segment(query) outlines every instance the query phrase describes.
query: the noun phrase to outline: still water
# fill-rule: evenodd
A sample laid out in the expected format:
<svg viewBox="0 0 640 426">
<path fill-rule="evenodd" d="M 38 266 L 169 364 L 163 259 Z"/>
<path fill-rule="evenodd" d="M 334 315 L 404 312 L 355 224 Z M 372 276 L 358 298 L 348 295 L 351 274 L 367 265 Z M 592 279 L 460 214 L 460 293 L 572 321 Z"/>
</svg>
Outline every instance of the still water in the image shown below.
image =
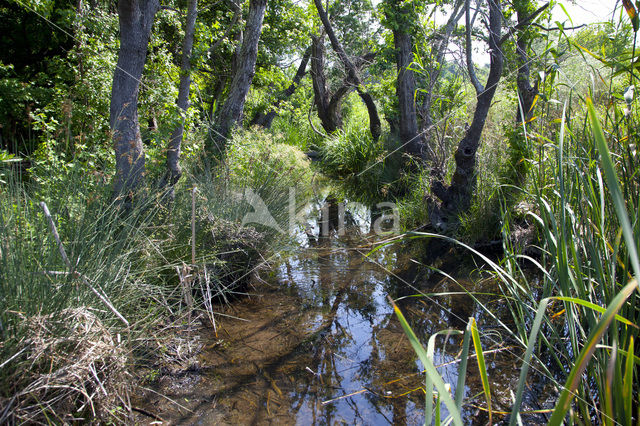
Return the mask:
<svg viewBox="0 0 640 426">
<path fill-rule="evenodd" d="M 371 210 L 354 207 L 340 215 L 340 223 L 323 229 L 320 210 L 311 213 L 312 219 L 300 232 L 295 250 L 269 261 L 253 282 L 249 295 L 217 309 L 216 331 L 208 329 L 200 333 L 204 348 L 198 355 L 196 365 L 178 373 L 161 378 L 144 397 L 141 404 L 164 421 L 175 424 L 310 424 L 325 425 L 348 424 L 423 424 L 425 399 L 423 369 L 393 312 L 389 297 L 395 299 L 425 347 L 432 334 L 446 330 L 464 330 L 469 317 L 474 316 L 480 327 L 491 381 L 493 410 L 508 410 L 511 400 L 509 388 L 514 389 L 519 372 L 518 356 L 522 354 L 498 326 L 496 320 L 479 308 L 474 298 L 492 309 L 494 316 L 508 318 L 495 281 L 470 257 L 441 244 L 423 241 L 399 242 L 370 253 L 376 243 L 389 237 L 373 235 Z M 435 337 L 434 363 L 454 393 L 458 375 L 458 359 L 462 338 L 445 332 Z M 487 419 L 479 374 L 472 358 L 466 374 L 464 419 L 469 423 L 484 424 Z M 448 415 L 443 406 L 443 420 Z"/>
</svg>

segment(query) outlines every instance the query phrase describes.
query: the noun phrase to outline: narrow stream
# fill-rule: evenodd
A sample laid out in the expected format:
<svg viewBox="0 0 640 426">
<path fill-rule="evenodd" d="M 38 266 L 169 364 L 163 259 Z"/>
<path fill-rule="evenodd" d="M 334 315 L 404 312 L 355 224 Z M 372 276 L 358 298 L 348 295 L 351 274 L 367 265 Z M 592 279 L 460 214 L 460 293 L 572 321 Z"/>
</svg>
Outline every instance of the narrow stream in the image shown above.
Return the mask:
<svg viewBox="0 0 640 426">
<path fill-rule="evenodd" d="M 394 314 L 388 298 L 401 299 L 398 303 L 424 345 L 432 334 L 447 329 L 463 330 L 470 316 L 475 317 L 485 338 L 483 343 L 492 384 L 493 410 L 508 409 L 510 403 L 509 386 L 514 390 L 519 371 L 518 352 L 498 331 L 495 321 L 482 311 L 462 288 L 474 293 L 499 316 L 504 310 L 495 281 L 468 257 L 442 246 L 430 257 L 438 259 L 427 268 L 413 260 L 425 257 L 405 242 L 390 245 L 367 256 L 376 238 L 371 232 L 370 211 L 353 208 L 340 218 L 347 222 L 346 232 L 331 231 L 322 237 L 321 226 L 313 219 L 299 235 L 300 247 L 287 257 L 273 262 L 270 270 L 254 283 L 251 295 L 219 309 L 217 337 L 211 328 L 202 333 L 205 349 L 198 355 L 197 366 L 177 374 L 160 379 L 143 399 L 145 410 L 172 424 L 326 424 L 423 424 L 425 398 L 423 369 Z M 443 377 L 455 393 L 461 337 L 445 334 L 437 337 L 434 361 Z M 467 371 L 465 398 L 473 399 L 463 417 L 473 423 L 487 423 L 481 384 L 476 364 L 470 360 Z M 409 297 L 418 293 L 450 293 L 431 297 Z M 425 247 L 423 242 L 413 246 Z"/>
</svg>

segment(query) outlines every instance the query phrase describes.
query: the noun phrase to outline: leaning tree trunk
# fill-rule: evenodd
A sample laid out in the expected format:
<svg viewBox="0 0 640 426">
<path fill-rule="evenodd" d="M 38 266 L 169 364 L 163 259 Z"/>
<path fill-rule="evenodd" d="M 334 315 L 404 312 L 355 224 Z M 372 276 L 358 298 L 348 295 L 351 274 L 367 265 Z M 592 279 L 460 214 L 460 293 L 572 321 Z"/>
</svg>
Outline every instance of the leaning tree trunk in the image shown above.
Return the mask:
<svg viewBox="0 0 640 426">
<path fill-rule="evenodd" d="M 241 50 L 237 61 L 236 68 L 229 90 L 227 98 L 220 110 L 214 130 L 215 135 L 210 135 L 210 141 L 216 143 L 212 150 L 223 153 L 228 138 L 233 127 L 241 121 L 244 105 L 255 71 L 259 40 L 266 8 L 267 0 L 250 0 L 249 12 L 243 37 Z"/>
<path fill-rule="evenodd" d="M 482 133 L 487 116 L 502 73 L 503 63 L 503 57 L 500 47 L 502 24 L 502 16 L 500 0 L 488 0 L 489 6 L 489 35 L 490 69 L 486 84 L 483 88 L 475 73 L 471 53 L 471 28 L 469 4 L 469 0 L 467 0 L 467 27 L 466 31 L 467 43 L 467 65 L 471 80 L 476 90 L 477 96 L 477 103 L 472 122 L 459 144 L 455 154 L 456 167 L 451 182 L 448 187 L 443 184 L 441 180 L 436 180 L 432 186 L 432 192 L 442 201 L 441 205 L 432 209 L 431 216 L 432 223 L 436 224 L 449 221 L 451 217 L 469 209 L 473 192 L 477 183 L 476 170 L 476 154 L 479 147 Z"/>
<path fill-rule="evenodd" d="M 374 140 L 378 140 L 381 134 L 381 124 L 376 105 L 371 95 L 365 90 L 360 78 L 356 67 L 346 54 L 335 33 L 320 0 L 314 0 L 315 5 L 322 23 L 331 43 L 333 49 L 336 53 L 346 69 L 347 73 L 347 81 L 354 86 L 367 109 L 370 121 L 370 131 Z"/>
<path fill-rule="evenodd" d="M 145 164 L 145 155 L 141 139 L 137 107 L 139 88 L 146 59 L 148 43 L 152 28 L 154 17 L 160 7 L 158 0 L 119 0 L 118 7 L 120 30 L 120 45 L 117 66 L 114 72 L 110 109 L 110 126 L 112 131 L 116 161 L 116 175 L 114 185 L 114 196 L 119 197 L 123 196 L 130 201 L 134 192 L 141 184 L 144 176 Z"/>
<path fill-rule="evenodd" d="M 266 113 L 257 113 L 251 121 L 251 125 L 258 125 L 264 128 L 269 129 L 271 126 L 273 121 L 277 115 L 277 110 L 281 103 L 289 98 L 294 93 L 307 71 L 307 65 L 311 56 L 312 47 L 310 46 L 305 52 L 295 75 L 289 87 L 280 94 L 274 104 L 268 109 Z"/>
</svg>

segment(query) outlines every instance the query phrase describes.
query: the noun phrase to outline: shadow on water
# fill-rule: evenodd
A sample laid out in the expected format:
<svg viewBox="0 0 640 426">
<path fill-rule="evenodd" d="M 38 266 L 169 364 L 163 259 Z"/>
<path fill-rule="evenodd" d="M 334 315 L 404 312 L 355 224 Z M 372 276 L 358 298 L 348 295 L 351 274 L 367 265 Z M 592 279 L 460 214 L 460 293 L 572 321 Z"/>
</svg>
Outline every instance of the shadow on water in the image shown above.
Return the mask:
<svg viewBox="0 0 640 426">
<path fill-rule="evenodd" d="M 367 256 L 376 237 L 372 233 L 375 221 L 380 227 L 389 226 L 388 218 L 380 212 L 356 207 L 344 209 L 336 200 L 328 198 L 326 204 L 310 213 L 318 219 L 307 224 L 298 237 L 300 246 L 277 264 L 257 282 L 252 295 L 231 305 L 219 308 L 217 338 L 210 329 L 203 333 L 206 349 L 200 354 L 197 369 L 178 378 L 157 381 L 154 392 L 144 396 L 144 405 L 163 419 L 176 424 L 424 424 L 424 395 L 422 368 L 393 312 L 387 297 L 399 299 L 398 303 L 425 346 L 429 336 L 441 330 L 464 329 L 470 316 L 474 316 L 487 337 L 483 342 L 491 379 L 494 409 L 507 410 L 510 405 L 509 387 L 514 390 L 520 366 L 509 343 L 491 329 L 496 325 L 461 288 L 478 293 L 478 298 L 499 316 L 504 309 L 495 282 L 469 257 L 440 242 L 413 241 L 390 245 Z M 455 390 L 461 337 L 444 335 L 438 338 L 434 360 L 445 381 Z M 469 362 L 465 398 L 475 398 L 467 407 L 463 417 L 475 423 L 486 423 L 485 413 L 477 407 L 483 406 L 481 382 L 473 361 Z M 417 292 L 440 295 L 429 297 L 413 297 Z"/>
</svg>

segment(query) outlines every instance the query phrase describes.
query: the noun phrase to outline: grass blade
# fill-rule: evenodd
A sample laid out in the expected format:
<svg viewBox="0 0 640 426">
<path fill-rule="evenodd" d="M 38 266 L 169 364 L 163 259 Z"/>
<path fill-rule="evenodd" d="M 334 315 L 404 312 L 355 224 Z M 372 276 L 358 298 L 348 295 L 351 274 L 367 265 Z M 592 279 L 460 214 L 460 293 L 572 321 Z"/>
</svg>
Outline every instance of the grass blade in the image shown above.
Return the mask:
<svg viewBox="0 0 640 426">
<path fill-rule="evenodd" d="M 481 375 L 482 384 L 485 395 L 486 402 L 489 415 L 489 424 L 492 424 L 492 420 L 491 397 L 490 389 L 484 356 L 476 323 L 475 319 L 473 317 L 470 319 L 471 327 L 471 334 L 473 339 L 474 347 L 475 351 L 476 351 L 478 367 Z"/>
<path fill-rule="evenodd" d="M 632 424 L 633 379 L 634 367 L 634 339 L 631 335 L 629 342 L 629 349 L 626 357 L 625 374 L 623 384 L 623 393 L 624 409 L 626 420 L 626 424 Z"/>
<path fill-rule="evenodd" d="M 606 309 L 591 302 L 582 299 L 571 297 L 558 296 L 549 298 L 551 300 L 555 299 L 556 300 L 567 301 L 579 305 L 583 306 L 600 313 L 605 313 Z M 639 328 L 638 326 L 620 315 L 616 314 L 615 317 L 616 320 L 624 324 L 635 328 Z"/>
<path fill-rule="evenodd" d="M 444 382 L 434 365 L 428 357 L 426 351 L 409 325 L 401 311 L 395 303 L 390 298 L 391 303 L 404 331 L 408 338 L 414 350 L 424 366 L 427 375 L 429 375 L 439 394 L 441 399 L 444 403 L 453 419 L 453 423 L 458 426 L 462 426 L 462 422 L 461 415 L 445 386 Z"/>
<path fill-rule="evenodd" d="M 593 133 L 600 156 L 603 169 L 605 173 L 605 179 L 610 190 L 616 212 L 622 228 L 624 237 L 629 253 L 630 260 L 636 277 L 640 277 L 640 263 L 633 231 L 627 213 L 625 202 L 620 185 L 604 134 L 597 117 L 595 109 L 590 98 L 587 98 L 587 105 Z"/>
<path fill-rule="evenodd" d="M 509 426 L 513 426 L 516 424 L 521 404 L 528 371 L 533 354 L 534 349 L 537 336 L 541 326 L 547 306 L 549 302 L 549 297 L 541 301 L 539 305 L 529 337 L 526 351 L 523 360 L 523 364 L 520 373 L 516 395 L 510 418 Z"/>
<path fill-rule="evenodd" d="M 425 423 L 431 425 L 433 409 L 433 382 L 430 377 L 426 374 L 425 383 L 426 400 L 425 419 Z M 433 362 L 435 350 L 435 340 L 438 335 L 444 335 L 463 334 L 458 330 L 441 330 L 441 331 L 434 333 L 429 339 L 427 346 L 427 357 Z M 436 425 L 440 424 L 439 417 L 439 404 L 440 398 L 438 395 L 438 401 L 436 404 Z"/>
<path fill-rule="evenodd" d="M 466 375 L 470 343 L 471 327 L 471 317 L 468 324 L 464 335 L 463 342 L 463 346 L 461 356 L 461 360 L 458 372 L 458 379 L 456 387 L 455 398 L 455 403 L 458 410 L 462 411 L 462 401 L 464 394 L 464 390 Z"/>
<path fill-rule="evenodd" d="M 581 378 L 595 350 L 598 343 L 615 317 L 615 315 L 635 289 L 637 285 L 636 280 L 631 280 L 612 301 L 596 326 L 591 333 L 585 345 L 577 358 L 554 410 L 548 424 L 552 426 L 561 426 L 573 398 L 574 392 L 577 388 Z"/>
</svg>

